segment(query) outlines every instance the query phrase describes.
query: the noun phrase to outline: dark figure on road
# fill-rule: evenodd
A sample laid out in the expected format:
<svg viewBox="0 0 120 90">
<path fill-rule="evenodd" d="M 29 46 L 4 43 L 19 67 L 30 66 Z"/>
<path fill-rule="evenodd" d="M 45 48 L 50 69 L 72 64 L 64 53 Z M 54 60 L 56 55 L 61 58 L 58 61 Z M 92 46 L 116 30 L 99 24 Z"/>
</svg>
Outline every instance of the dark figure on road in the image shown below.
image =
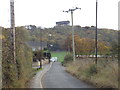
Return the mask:
<svg viewBox="0 0 120 90">
<path fill-rule="evenodd" d="M 44 55 L 44 58 L 47 58 L 47 53 L 45 51 L 43 55 Z"/>
<path fill-rule="evenodd" d="M 47 53 L 47 58 L 49 59 L 49 63 L 50 63 L 51 55 L 51 53 Z"/>
<path fill-rule="evenodd" d="M 44 57 L 48 59 L 49 61 L 50 64 L 51 54 L 52 53 L 48 52 L 46 53 L 45 51 L 44 56 Z"/>
<path fill-rule="evenodd" d="M 44 53 L 44 58 L 47 58 L 49 61 L 50 64 L 51 55 L 50 51 L 46 48 L 44 48 L 44 52 L 43 55 Z"/>
</svg>

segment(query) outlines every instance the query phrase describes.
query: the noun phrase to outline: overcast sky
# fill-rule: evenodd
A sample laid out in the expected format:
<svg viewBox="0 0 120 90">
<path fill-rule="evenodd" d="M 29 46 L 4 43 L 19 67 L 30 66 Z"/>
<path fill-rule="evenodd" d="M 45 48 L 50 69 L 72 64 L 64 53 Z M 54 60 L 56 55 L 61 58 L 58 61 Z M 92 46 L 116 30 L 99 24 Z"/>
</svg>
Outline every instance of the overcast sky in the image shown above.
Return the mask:
<svg viewBox="0 0 120 90">
<path fill-rule="evenodd" d="M 95 8 L 96 0 L 15 0 L 15 20 L 16 26 L 30 25 L 30 24 L 38 26 L 47 27 L 53 27 L 57 21 L 71 20 L 71 18 L 70 13 L 65 13 L 61 11 L 66 10 L 67 10 L 70 8 L 77 7 L 75 6 L 82 8 L 81 10 L 76 10 L 74 13 L 74 25 L 87 26 L 95 25 L 95 16 L 96 10 Z M 103 28 L 118 29 L 118 1 L 120 1 L 120 0 L 98 0 L 98 26 L 99 28 Z M 9 4 L 10 0 L 0 0 L 0 26 L 6 27 L 10 27 L 10 17 L 9 12 L 10 14 Z"/>
</svg>

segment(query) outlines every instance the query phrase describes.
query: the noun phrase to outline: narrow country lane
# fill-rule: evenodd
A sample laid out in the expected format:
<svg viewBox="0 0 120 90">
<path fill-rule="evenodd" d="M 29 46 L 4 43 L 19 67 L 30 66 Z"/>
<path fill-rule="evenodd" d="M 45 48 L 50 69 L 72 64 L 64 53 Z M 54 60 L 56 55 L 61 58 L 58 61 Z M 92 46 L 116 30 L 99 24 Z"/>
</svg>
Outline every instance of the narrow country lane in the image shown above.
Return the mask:
<svg viewBox="0 0 120 90">
<path fill-rule="evenodd" d="M 65 71 L 65 69 L 62 65 L 61 67 L 61 63 L 59 62 L 54 62 L 51 67 L 49 71 L 47 73 L 46 72 L 42 78 L 42 84 L 43 88 L 93 88 L 93 87 L 77 79 Z"/>
</svg>

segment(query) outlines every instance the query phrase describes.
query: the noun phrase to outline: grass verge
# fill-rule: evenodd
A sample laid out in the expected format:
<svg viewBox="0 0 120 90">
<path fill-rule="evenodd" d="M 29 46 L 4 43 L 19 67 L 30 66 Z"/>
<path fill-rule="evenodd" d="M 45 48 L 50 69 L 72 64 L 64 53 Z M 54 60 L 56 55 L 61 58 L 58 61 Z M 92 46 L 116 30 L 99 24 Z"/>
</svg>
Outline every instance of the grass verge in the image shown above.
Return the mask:
<svg viewBox="0 0 120 90">
<path fill-rule="evenodd" d="M 42 68 L 32 68 L 32 70 L 34 74 L 33 75 L 42 70 L 44 69 Z"/>
<path fill-rule="evenodd" d="M 33 70 L 31 77 L 30 78 L 26 83 L 25 88 L 29 88 L 30 86 L 30 82 L 31 78 L 32 78 L 40 71 L 44 69 L 42 68 L 38 69 L 40 68 L 32 68 L 32 72 Z"/>
<path fill-rule="evenodd" d="M 70 62 L 66 64 L 66 71 L 77 77 L 79 79 L 92 84 L 99 88 L 118 88 L 118 64 L 117 60 L 115 61 L 109 61 L 103 60 L 99 60 L 97 66 L 94 64 L 94 60 L 89 58 L 84 58 L 86 59 L 79 59 L 74 62 Z"/>
</svg>

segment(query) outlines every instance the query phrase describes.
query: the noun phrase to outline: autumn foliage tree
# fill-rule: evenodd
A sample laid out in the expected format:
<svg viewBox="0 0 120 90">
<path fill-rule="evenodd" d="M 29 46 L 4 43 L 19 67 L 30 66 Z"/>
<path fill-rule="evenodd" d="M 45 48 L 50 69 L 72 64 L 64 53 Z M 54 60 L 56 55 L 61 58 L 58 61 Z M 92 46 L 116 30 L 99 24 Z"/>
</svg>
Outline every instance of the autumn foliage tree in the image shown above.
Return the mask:
<svg viewBox="0 0 120 90">
<path fill-rule="evenodd" d="M 102 41 L 100 42 L 98 42 L 98 50 L 100 55 L 102 55 L 109 54 L 110 50 L 110 46 L 106 45 L 106 43 Z"/>
<path fill-rule="evenodd" d="M 95 49 L 93 48 L 95 47 L 94 40 L 92 39 L 86 38 L 82 38 L 81 41 L 81 51 L 82 53 L 80 54 L 84 54 L 88 55 L 93 54 Z"/>
<path fill-rule="evenodd" d="M 81 55 L 90 55 L 95 53 L 95 40 L 90 38 L 79 38 L 81 37 L 77 34 L 74 35 L 75 45 L 75 53 Z M 107 54 L 109 52 L 110 48 L 107 44 L 106 46 L 106 43 L 102 41 L 98 41 L 98 51 L 100 55 Z M 65 46 L 66 50 L 71 51 L 72 51 L 72 35 L 71 34 L 66 38 L 65 42 Z"/>
<path fill-rule="evenodd" d="M 70 33 L 69 36 L 68 35 L 64 43 L 64 47 L 68 52 L 72 52 L 72 35 Z"/>
</svg>

